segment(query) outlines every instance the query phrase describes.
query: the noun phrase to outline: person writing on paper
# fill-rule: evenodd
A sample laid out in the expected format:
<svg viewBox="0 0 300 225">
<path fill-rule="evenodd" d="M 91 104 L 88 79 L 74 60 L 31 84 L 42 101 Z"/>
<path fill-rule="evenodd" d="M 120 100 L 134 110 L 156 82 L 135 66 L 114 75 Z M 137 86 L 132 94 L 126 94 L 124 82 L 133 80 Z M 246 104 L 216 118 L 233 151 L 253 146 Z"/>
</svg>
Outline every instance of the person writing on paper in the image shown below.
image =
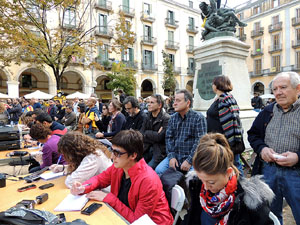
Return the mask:
<svg viewBox="0 0 300 225">
<path fill-rule="evenodd" d="M 113 154 L 112 153 L 113 165 L 102 173 L 88 180 L 82 184 L 79 182 L 74 182 L 71 189 L 71 194 L 76 195 L 87 193 L 87 198 L 94 200 L 106 202 L 111 206 L 127 220 L 131 223 L 146 214 L 158 225 L 171 225 L 173 222 L 173 218 L 160 180 L 158 176 L 151 167 L 148 166 L 143 158 L 143 137 L 140 132 L 132 130 L 123 130 L 116 135 L 112 140 Z M 111 192 L 107 193 L 97 190 L 108 186 L 111 185 Z"/>
<path fill-rule="evenodd" d="M 30 129 L 30 135 L 31 137 L 39 142 L 44 144 L 42 151 L 42 154 L 39 154 L 34 157 L 35 159 L 38 163 L 30 167 L 29 172 L 31 173 L 39 170 L 45 168 L 43 167 L 50 166 L 58 162 L 61 164 L 65 164 L 65 162 L 64 157 L 60 157 L 60 155 L 58 151 L 57 145 L 60 139 L 60 135 L 51 135 L 51 130 L 43 125 L 39 123 L 32 125 Z M 58 161 L 59 157 L 61 159 Z"/>
<path fill-rule="evenodd" d="M 249 179 L 239 177 L 239 171 L 234 164 L 234 155 L 226 138 L 223 134 L 217 133 L 209 133 L 202 137 L 193 158 L 193 166 L 195 170 L 186 175 L 189 182 L 189 188 L 191 196 L 191 205 L 185 218 L 181 225 L 213 225 L 218 224 L 231 225 L 236 224 L 259 225 L 270 225 L 274 223 L 269 217 L 271 203 L 274 197 L 274 194 L 267 184 L 262 181 L 258 175 Z"/>
<path fill-rule="evenodd" d="M 102 172 L 112 165 L 110 158 L 110 153 L 108 149 L 102 144 L 96 140 L 90 137 L 79 132 L 69 132 L 62 137 L 58 143 L 58 152 L 63 155 L 68 165 L 60 165 L 54 164 L 49 168 L 54 172 L 60 172 L 64 171 L 67 176 L 65 183 L 68 188 L 70 188 L 74 181 L 83 182 L 98 174 Z"/>
</svg>

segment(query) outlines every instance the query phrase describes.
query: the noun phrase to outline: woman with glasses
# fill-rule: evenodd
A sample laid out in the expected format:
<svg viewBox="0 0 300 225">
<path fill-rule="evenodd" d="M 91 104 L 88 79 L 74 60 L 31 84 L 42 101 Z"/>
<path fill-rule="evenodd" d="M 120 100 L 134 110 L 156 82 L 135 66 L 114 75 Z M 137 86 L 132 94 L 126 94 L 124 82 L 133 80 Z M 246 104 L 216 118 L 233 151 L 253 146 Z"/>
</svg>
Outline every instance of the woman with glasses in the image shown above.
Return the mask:
<svg viewBox="0 0 300 225">
<path fill-rule="evenodd" d="M 108 104 L 102 103 L 102 109 L 101 118 L 98 118 L 98 117 L 96 114 L 95 117 L 96 124 L 100 132 L 107 132 L 107 128 L 110 120 L 111 120 L 111 118 L 108 108 Z"/>
<path fill-rule="evenodd" d="M 140 217 L 146 214 L 158 225 L 170 225 L 173 223 L 173 219 L 160 179 L 153 169 L 147 165 L 143 157 L 143 135 L 137 131 L 131 130 L 123 130 L 116 135 L 112 140 L 113 153 L 112 158 L 114 164 L 102 173 L 86 181 L 82 184 L 79 182 L 74 182 L 71 189 L 71 193 L 74 195 L 78 195 L 84 193 L 88 193 L 87 196 L 90 199 L 107 203 L 111 206 L 128 221 L 132 223 Z M 109 186 L 111 184 L 111 193 L 106 193 L 98 190 Z"/>
<path fill-rule="evenodd" d="M 58 143 L 58 153 L 62 154 L 68 165 L 60 165 L 54 164 L 49 168 L 54 172 L 63 172 L 68 175 L 65 181 L 66 186 L 70 188 L 74 181 L 83 182 L 94 176 L 99 174 L 105 170 L 112 165 L 110 157 L 110 153 L 108 149 L 102 144 L 96 140 L 90 137 L 79 132 L 68 132 L 67 134 L 63 135 Z"/>
<path fill-rule="evenodd" d="M 108 108 L 109 112 L 111 115 L 111 119 L 108 124 L 107 131 L 108 132 L 100 132 L 96 133 L 95 137 L 98 138 L 111 138 L 121 131 L 123 129 L 126 122 L 126 120 L 125 116 L 121 112 L 122 106 L 120 102 L 116 99 L 113 99 L 109 104 Z"/>
<path fill-rule="evenodd" d="M 231 150 L 228 142 L 226 138 L 223 134 L 215 133 L 209 133 L 202 137 L 193 157 L 193 166 L 196 171 L 189 172 L 188 176 L 191 201 L 191 205 L 185 218 L 181 225 L 218 225 L 222 224 L 227 225 L 241 224 L 248 225 L 270 225 L 274 223 L 269 217 L 270 209 L 270 205 L 274 197 L 274 194 L 267 184 L 262 181 L 260 176 L 255 176 L 248 179 L 239 177 L 239 171 L 234 164 L 234 156 Z"/>
</svg>

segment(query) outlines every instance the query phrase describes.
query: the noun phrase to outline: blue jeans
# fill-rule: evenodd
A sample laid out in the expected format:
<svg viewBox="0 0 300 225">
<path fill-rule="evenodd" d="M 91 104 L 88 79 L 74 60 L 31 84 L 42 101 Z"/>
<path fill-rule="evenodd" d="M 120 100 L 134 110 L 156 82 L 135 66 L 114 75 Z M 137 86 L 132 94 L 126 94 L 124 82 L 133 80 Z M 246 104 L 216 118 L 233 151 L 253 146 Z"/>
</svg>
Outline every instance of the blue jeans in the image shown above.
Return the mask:
<svg viewBox="0 0 300 225">
<path fill-rule="evenodd" d="M 236 154 L 238 155 L 234 155 L 234 165 L 236 166 L 240 173 L 240 176 L 243 177 L 244 175 L 244 173 L 242 165 L 240 161 L 240 154 Z"/>
<path fill-rule="evenodd" d="M 169 167 L 169 160 L 167 156 L 165 159 L 158 164 L 155 170 L 155 171 L 160 177 Z M 194 170 L 192 166 L 191 167 L 189 171 Z"/>
<path fill-rule="evenodd" d="M 283 224 L 282 219 L 282 212 L 283 196 L 291 208 L 296 224 L 300 224 L 300 168 L 281 167 L 273 163 L 268 163 L 264 162 L 262 172 L 263 173 L 265 182 L 268 184 L 273 191 L 275 195 L 275 197 L 271 205 L 271 210 L 278 218 L 281 224 Z"/>
</svg>

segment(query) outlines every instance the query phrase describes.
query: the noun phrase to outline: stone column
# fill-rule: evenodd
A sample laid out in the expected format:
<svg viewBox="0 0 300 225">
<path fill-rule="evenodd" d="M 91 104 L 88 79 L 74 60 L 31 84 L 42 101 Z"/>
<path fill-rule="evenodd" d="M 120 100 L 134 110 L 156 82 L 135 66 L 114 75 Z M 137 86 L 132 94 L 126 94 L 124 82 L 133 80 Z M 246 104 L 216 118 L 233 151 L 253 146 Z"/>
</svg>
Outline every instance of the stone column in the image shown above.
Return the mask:
<svg viewBox="0 0 300 225">
<path fill-rule="evenodd" d="M 214 101 L 216 96 L 212 89 L 212 82 L 214 78 L 219 75 L 225 75 L 229 77 L 233 86 L 232 94 L 237 101 L 241 111 L 240 115 L 244 130 L 244 139 L 246 142 L 245 133 L 250 127 L 257 113 L 252 110 L 251 103 L 251 85 L 248 71 L 246 63 L 246 59 L 249 54 L 249 48 L 250 46 L 240 41 L 236 38 L 223 36 L 224 37 L 216 37 L 203 42 L 201 46 L 195 50 L 196 73 L 194 80 L 194 109 L 205 114 L 207 110 Z"/>
<path fill-rule="evenodd" d="M 19 82 L 17 81 L 7 81 L 8 93 L 9 96 L 15 98 L 19 98 Z"/>
</svg>

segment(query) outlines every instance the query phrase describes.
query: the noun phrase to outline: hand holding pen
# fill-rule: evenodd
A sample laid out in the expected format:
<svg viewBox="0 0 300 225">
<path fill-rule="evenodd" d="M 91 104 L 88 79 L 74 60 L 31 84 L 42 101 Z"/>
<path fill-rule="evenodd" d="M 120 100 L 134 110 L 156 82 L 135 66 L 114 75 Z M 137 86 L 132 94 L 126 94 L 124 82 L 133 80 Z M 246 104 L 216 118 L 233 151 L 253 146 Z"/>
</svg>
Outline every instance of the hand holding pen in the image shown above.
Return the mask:
<svg viewBox="0 0 300 225">
<path fill-rule="evenodd" d="M 76 181 L 72 184 L 70 191 L 71 189 L 71 194 L 76 195 L 78 195 L 84 193 L 85 189 L 85 187 L 92 185 L 90 184 L 86 184 L 82 185 L 80 182 Z"/>
</svg>

